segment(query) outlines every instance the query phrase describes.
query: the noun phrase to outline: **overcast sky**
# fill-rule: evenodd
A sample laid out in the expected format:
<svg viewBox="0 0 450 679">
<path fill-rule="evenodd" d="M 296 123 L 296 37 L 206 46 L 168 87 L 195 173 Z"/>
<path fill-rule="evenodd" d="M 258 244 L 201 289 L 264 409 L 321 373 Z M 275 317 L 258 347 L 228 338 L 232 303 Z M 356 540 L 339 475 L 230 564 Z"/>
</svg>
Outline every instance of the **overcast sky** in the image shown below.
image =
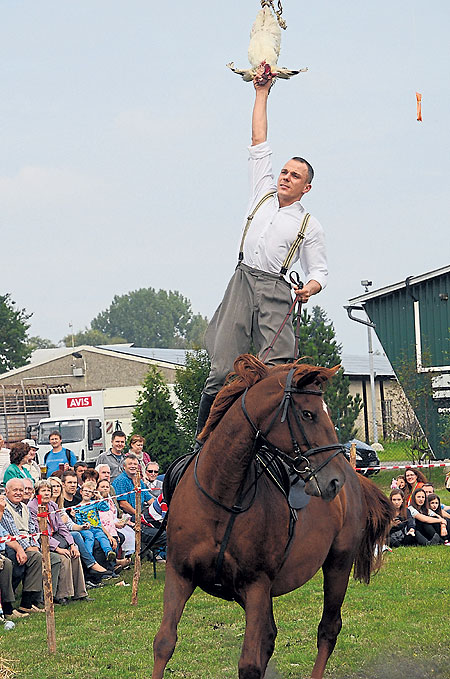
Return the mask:
<svg viewBox="0 0 450 679">
<path fill-rule="evenodd" d="M 143 286 L 177 290 L 190 299 L 194 310 L 210 317 L 221 298 L 235 264 L 237 245 L 247 202 L 246 147 L 249 141 L 253 89 L 224 66 L 229 61 L 246 68 L 249 30 L 259 8 L 259 0 L 197 1 L 99 0 L 1 0 L 0 5 L 0 159 L 1 293 L 10 292 L 17 304 L 33 313 L 31 332 L 58 341 L 70 331 L 82 329 L 118 295 Z M 376 288 L 450 264 L 448 190 L 450 169 L 449 0 L 381 0 L 363 3 L 359 0 L 283 0 L 288 30 L 283 32 L 280 64 L 291 68 L 308 66 L 309 72 L 275 85 L 269 100 L 270 130 L 276 172 L 292 154 L 309 158 L 316 171 L 313 189 L 304 200 L 305 207 L 319 219 L 327 235 L 330 275 L 328 288 L 313 300 L 327 310 L 347 353 L 366 352 L 366 330 L 347 319 L 343 304 L 363 291 L 359 280 L 369 278 Z M 416 122 L 415 90 L 423 93 L 423 123 Z"/>
</svg>

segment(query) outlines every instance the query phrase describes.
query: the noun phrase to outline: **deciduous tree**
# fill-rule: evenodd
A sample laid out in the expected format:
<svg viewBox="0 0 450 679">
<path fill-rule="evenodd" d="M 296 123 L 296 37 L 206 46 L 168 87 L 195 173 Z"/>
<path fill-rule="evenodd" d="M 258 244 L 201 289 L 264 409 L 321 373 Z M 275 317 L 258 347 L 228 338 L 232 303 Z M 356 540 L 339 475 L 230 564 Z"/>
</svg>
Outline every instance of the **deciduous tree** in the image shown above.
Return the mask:
<svg viewBox="0 0 450 679">
<path fill-rule="evenodd" d="M 176 373 L 175 392 L 179 400 L 178 409 L 178 424 L 183 441 L 183 446 L 184 452 L 189 452 L 193 446 L 196 431 L 198 408 L 203 387 L 206 379 L 209 373 L 210 363 L 206 350 L 197 349 L 197 350 L 187 353 L 185 367 L 184 369 L 178 369 Z"/>
<path fill-rule="evenodd" d="M 31 353 L 31 350 L 27 343 L 27 331 L 29 327 L 28 320 L 32 314 L 27 313 L 25 309 L 16 308 L 15 303 L 11 298 L 10 294 L 0 295 L 0 373 L 25 365 Z"/>
</svg>

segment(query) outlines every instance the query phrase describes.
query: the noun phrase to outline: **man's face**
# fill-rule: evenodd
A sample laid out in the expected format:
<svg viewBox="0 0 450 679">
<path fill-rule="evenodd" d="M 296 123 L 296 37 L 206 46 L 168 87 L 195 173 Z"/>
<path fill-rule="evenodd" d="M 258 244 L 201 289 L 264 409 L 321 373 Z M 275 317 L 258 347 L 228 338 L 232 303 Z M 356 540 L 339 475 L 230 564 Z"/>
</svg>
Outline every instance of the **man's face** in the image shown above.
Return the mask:
<svg viewBox="0 0 450 679">
<path fill-rule="evenodd" d="M 54 448 L 59 448 L 60 445 L 62 440 L 61 437 L 55 434 L 54 434 L 49 437 L 49 442 L 53 449 Z"/>
<path fill-rule="evenodd" d="M 146 474 L 147 478 L 151 481 L 155 481 L 159 473 L 159 466 L 153 463 L 150 463 L 146 469 Z"/>
<path fill-rule="evenodd" d="M 14 504 L 18 504 L 23 500 L 24 496 L 24 485 L 22 481 L 18 479 L 12 479 L 10 484 L 9 482 L 6 489 L 6 496 L 8 500 Z"/>
<path fill-rule="evenodd" d="M 434 493 L 434 487 L 430 484 L 424 484 L 422 487 L 427 496 Z"/>
<path fill-rule="evenodd" d="M 138 461 L 131 458 L 126 458 L 124 464 L 124 471 L 131 476 L 135 476 L 138 470 L 139 466 L 139 465 Z"/>
<path fill-rule="evenodd" d="M 120 436 L 114 438 L 112 442 L 112 449 L 114 454 L 120 455 L 124 449 L 126 440 L 125 436 L 122 437 Z"/>
<path fill-rule="evenodd" d="M 24 490 L 23 499 L 26 503 L 27 502 L 34 496 L 34 487 L 32 481 L 29 479 L 24 479 L 23 484 L 24 482 Z"/>
<path fill-rule="evenodd" d="M 110 481 L 111 475 L 111 473 L 109 467 L 104 467 L 99 470 L 99 476 L 98 481 L 106 480 Z"/>
<path fill-rule="evenodd" d="M 300 200 L 304 194 L 310 191 L 311 185 L 308 180 L 308 169 L 305 164 L 291 159 L 283 167 L 280 174 L 277 185 L 277 190 L 281 206 L 286 206 L 291 204 L 296 201 Z"/>
<path fill-rule="evenodd" d="M 82 481 L 82 475 L 87 469 L 88 468 L 87 465 L 79 465 L 81 466 L 77 466 L 76 472 L 78 484 L 81 485 Z"/>
<path fill-rule="evenodd" d="M 63 488 L 67 495 L 71 496 L 75 495 L 77 488 L 77 478 L 74 474 L 74 476 L 68 476 L 63 482 Z"/>
</svg>

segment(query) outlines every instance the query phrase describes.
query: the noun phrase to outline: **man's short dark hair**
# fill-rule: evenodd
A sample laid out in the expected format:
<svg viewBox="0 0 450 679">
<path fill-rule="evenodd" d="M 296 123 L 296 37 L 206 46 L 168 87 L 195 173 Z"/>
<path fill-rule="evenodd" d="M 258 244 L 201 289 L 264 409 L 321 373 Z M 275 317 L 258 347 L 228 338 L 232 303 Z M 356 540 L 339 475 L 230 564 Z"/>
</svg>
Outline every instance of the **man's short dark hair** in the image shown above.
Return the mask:
<svg viewBox="0 0 450 679">
<path fill-rule="evenodd" d="M 126 434 L 122 431 L 121 430 L 117 430 L 113 432 L 111 439 L 111 441 L 118 437 L 122 437 L 126 438 Z"/>
<path fill-rule="evenodd" d="M 301 157 L 293 157 L 292 160 L 302 163 L 306 165 L 308 170 L 308 182 L 311 183 L 314 177 L 314 170 L 311 164 L 305 159 Z"/>
<path fill-rule="evenodd" d="M 75 471 L 74 471 L 70 469 L 65 471 L 64 471 L 61 476 L 61 481 L 63 484 L 65 480 L 70 477 L 74 477 L 77 478 Z"/>
<path fill-rule="evenodd" d="M 56 430 L 54 430 L 49 434 L 49 438 L 55 435 L 59 437 L 62 441 L 62 437 L 60 431 Z"/>
<path fill-rule="evenodd" d="M 88 467 L 87 463 L 83 461 L 77 461 L 74 465 L 73 469 L 76 471 L 81 467 Z"/>
<path fill-rule="evenodd" d="M 128 453 L 125 457 L 124 463 L 125 462 L 131 459 L 137 461 L 138 459 L 138 457 L 133 453 Z"/>
</svg>

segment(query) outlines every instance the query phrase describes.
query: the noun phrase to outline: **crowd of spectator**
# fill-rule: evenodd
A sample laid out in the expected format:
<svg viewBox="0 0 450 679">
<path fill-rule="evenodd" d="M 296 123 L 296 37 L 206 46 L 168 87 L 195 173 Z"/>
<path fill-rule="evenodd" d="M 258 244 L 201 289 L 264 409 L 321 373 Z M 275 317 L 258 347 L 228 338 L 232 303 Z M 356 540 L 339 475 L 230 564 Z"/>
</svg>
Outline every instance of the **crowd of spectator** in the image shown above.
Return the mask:
<svg viewBox="0 0 450 679">
<path fill-rule="evenodd" d="M 142 513 L 141 534 L 144 548 L 154 538 L 148 557 L 164 562 L 166 535 L 159 527 L 167 509 L 162 496 L 162 482 L 159 478 L 159 465 L 144 451 L 145 441 L 142 436 L 132 435 L 126 452 L 126 437 L 122 431 L 113 432 L 111 449 L 97 457 L 95 469 L 76 459 L 73 452 L 63 446 L 59 431 L 50 433 L 51 450 L 46 454 L 41 468 L 37 460 L 38 447 L 33 439 L 26 439 L 7 448 L 0 435 L 0 569 L 0 615 L 16 620 L 43 611 L 42 556 L 38 512 L 38 494 L 46 515 L 51 561 L 52 587 L 55 605 L 66 605 L 72 600 L 91 601 L 88 591 L 118 578 L 122 570 L 130 567 L 135 553 L 136 487 L 140 476 L 140 497 Z M 153 503 L 156 508 L 150 513 Z"/>
<path fill-rule="evenodd" d="M 450 546 L 450 506 L 442 503 L 440 498 L 435 494 L 433 484 L 429 482 L 420 470 L 407 467 L 404 474 L 393 480 L 390 495 L 390 499 L 396 512 L 390 527 L 389 544 L 390 548 L 415 545 L 421 546 L 440 545 Z"/>
</svg>

